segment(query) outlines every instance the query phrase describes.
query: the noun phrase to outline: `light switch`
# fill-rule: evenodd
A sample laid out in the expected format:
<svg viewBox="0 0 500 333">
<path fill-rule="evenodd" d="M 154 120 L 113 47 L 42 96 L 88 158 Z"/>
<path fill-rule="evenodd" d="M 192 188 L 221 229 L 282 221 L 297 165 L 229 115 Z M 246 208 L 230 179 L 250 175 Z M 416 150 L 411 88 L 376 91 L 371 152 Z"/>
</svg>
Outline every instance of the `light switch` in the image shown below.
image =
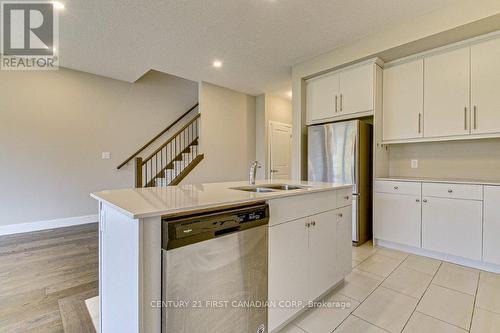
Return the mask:
<svg viewBox="0 0 500 333">
<path fill-rule="evenodd" d="M 102 152 L 102 159 L 111 159 L 111 153 L 109 152 Z"/>
<path fill-rule="evenodd" d="M 414 169 L 418 168 L 418 160 L 416 159 L 412 159 L 411 162 L 411 168 Z"/>
</svg>

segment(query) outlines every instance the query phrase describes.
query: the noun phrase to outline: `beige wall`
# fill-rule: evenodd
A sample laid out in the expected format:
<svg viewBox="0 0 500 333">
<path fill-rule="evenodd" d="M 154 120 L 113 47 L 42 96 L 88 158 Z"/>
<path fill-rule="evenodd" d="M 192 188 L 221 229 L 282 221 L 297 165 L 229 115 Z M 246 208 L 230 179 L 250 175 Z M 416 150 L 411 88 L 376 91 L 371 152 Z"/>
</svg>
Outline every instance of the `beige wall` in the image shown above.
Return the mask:
<svg viewBox="0 0 500 333">
<path fill-rule="evenodd" d="M 256 97 L 208 83 L 202 82 L 199 87 L 200 95 L 201 129 L 200 135 L 201 141 L 200 151 L 206 155 L 204 159 L 181 183 L 200 183 L 226 181 L 235 181 L 248 179 L 248 172 L 250 164 L 255 160 L 255 130 L 256 108 Z"/>
<path fill-rule="evenodd" d="M 198 83 L 155 72 L 149 73 L 133 84 L 61 68 L 59 71 L 41 72 L 16 72 L 0 71 L 0 207 L 0 226 L 19 223 L 97 214 L 97 202 L 89 197 L 89 192 L 107 189 L 131 187 L 133 183 L 132 165 L 117 171 L 116 166 L 163 128 L 196 103 L 198 96 Z M 111 153 L 111 160 L 102 160 L 100 154 L 105 151 Z"/>
<path fill-rule="evenodd" d="M 488 180 L 496 180 L 500 179 L 500 139 L 482 139 L 478 140 L 472 140 L 426 143 L 401 144 L 388 146 L 389 156 L 389 160 L 390 176 L 415 177 L 448 178 Z M 418 168 L 411 169 L 411 159 L 418 159 Z"/>
<path fill-rule="evenodd" d="M 500 28 L 500 0 L 459 0 L 454 5 L 430 13 L 403 24 L 393 25 L 389 23 L 385 29 L 343 47 L 296 65 L 292 69 L 293 113 L 293 120 L 292 175 L 296 179 L 306 177 L 306 137 L 304 95 L 304 83 L 303 79 L 334 68 L 338 68 L 363 59 L 379 56 L 385 59 L 396 56 L 401 56 L 422 51 L 458 40 L 463 39 Z"/>
<path fill-rule="evenodd" d="M 258 96 L 257 95 L 256 122 L 256 159 L 261 163 L 262 168 L 258 170 L 257 177 L 259 179 L 264 179 L 269 177 L 268 170 L 269 166 L 268 149 L 268 134 L 269 122 L 273 121 L 292 125 L 292 105 L 290 100 L 267 94 L 263 94 Z"/>
</svg>

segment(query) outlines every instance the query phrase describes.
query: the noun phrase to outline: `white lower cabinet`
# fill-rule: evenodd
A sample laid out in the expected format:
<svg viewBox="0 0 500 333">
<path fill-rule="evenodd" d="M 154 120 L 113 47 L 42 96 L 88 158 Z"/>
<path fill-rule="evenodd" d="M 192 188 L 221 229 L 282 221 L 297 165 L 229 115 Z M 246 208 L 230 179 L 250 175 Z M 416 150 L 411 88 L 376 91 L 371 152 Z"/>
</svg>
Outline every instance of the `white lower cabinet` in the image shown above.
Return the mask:
<svg viewBox="0 0 500 333">
<path fill-rule="evenodd" d="M 269 232 L 268 296 L 270 301 L 303 301 L 307 299 L 307 284 L 309 271 L 307 268 L 309 264 L 308 243 L 309 231 L 306 226 L 307 220 L 304 218 L 270 227 Z M 269 309 L 269 331 L 277 327 L 300 310 L 296 307 L 277 306 Z"/>
<path fill-rule="evenodd" d="M 269 332 L 273 331 L 285 323 L 302 309 L 302 307 L 282 302 L 303 302 L 304 307 L 306 302 L 315 300 L 343 279 L 351 271 L 352 259 L 351 215 L 352 205 L 343 208 L 331 210 L 269 227 L 269 276 L 268 287 L 269 301 L 279 306 L 270 308 L 268 312 Z"/>
<path fill-rule="evenodd" d="M 483 261 L 493 264 L 500 265 L 500 186 L 484 186 L 484 209 L 483 244 Z"/>
<path fill-rule="evenodd" d="M 469 259 L 477 260 L 481 260 L 482 244 L 482 201 L 429 197 L 424 197 L 422 201 L 422 247 L 425 249 L 444 253 Z"/>
<path fill-rule="evenodd" d="M 337 261 L 337 275 L 339 280 L 344 277 L 350 273 L 352 269 L 352 206 L 348 206 L 340 209 L 336 212 L 337 218 L 337 229 L 336 233 L 337 237 L 336 245 Z"/>
<path fill-rule="evenodd" d="M 411 195 L 384 193 L 376 193 L 374 195 L 374 238 L 415 247 L 421 247 L 421 211 L 420 194 L 416 195 Z"/>
</svg>

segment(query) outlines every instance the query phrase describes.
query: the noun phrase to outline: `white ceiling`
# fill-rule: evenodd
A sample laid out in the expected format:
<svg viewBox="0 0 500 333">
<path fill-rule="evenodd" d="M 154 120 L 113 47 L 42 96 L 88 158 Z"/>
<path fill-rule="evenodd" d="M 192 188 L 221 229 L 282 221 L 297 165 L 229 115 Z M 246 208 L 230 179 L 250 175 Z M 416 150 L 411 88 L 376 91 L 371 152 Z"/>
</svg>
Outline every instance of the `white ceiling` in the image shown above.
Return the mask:
<svg viewBox="0 0 500 333">
<path fill-rule="evenodd" d="M 131 82 L 137 79 L 149 70 L 153 69 L 196 81 L 206 81 L 251 94 L 269 93 L 285 95 L 291 86 L 291 66 L 295 64 L 361 38 L 387 25 L 405 21 L 456 2 L 458 0 L 145 0 L 141 1 L 125 0 L 60 0 L 66 7 L 60 18 L 60 61 L 62 66 Z M 223 60 L 223 67 L 217 70 L 211 66 L 213 59 Z"/>
</svg>

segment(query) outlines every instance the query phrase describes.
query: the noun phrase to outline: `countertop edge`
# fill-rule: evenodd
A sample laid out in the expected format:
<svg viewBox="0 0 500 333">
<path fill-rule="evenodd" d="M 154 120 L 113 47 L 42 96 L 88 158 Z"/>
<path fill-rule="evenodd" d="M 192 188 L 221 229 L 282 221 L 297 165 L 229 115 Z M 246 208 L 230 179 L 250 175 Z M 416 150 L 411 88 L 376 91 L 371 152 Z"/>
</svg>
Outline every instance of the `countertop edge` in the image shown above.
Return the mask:
<svg viewBox="0 0 500 333">
<path fill-rule="evenodd" d="M 416 178 L 408 177 L 376 177 L 373 181 L 388 181 L 411 182 L 416 182 L 439 183 L 458 184 L 481 185 L 500 186 L 500 180 L 496 181 L 478 180 L 468 180 L 450 179 L 428 178 L 424 178 L 414 177 Z"/>
<path fill-rule="evenodd" d="M 217 203 L 187 207 L 176 209 L 168 209 L 152 212 L 135 214 L 111 202 L 100 197 L 94 193 L 91 193 L 90 196 L 100 202 L 102 202 L 111 207 L 119 211 L 131 219 L 140 219 L 181 213 L 193 211 L 201 209 L 214 208 L 230 205 L 245 204 L 255 202 L 267 201 L 277 199 L 293 196 L 339 190 L 349 188 L 353 186 L 352 184 L 346 184 L 344 185 L 338 185 L 330 187 L 310 188 L 306 190 L 296 190 L 267 193 L 266 196 L 255 198 L 251 198 L 240 200 L 230 200 Z"/>
</svg>

